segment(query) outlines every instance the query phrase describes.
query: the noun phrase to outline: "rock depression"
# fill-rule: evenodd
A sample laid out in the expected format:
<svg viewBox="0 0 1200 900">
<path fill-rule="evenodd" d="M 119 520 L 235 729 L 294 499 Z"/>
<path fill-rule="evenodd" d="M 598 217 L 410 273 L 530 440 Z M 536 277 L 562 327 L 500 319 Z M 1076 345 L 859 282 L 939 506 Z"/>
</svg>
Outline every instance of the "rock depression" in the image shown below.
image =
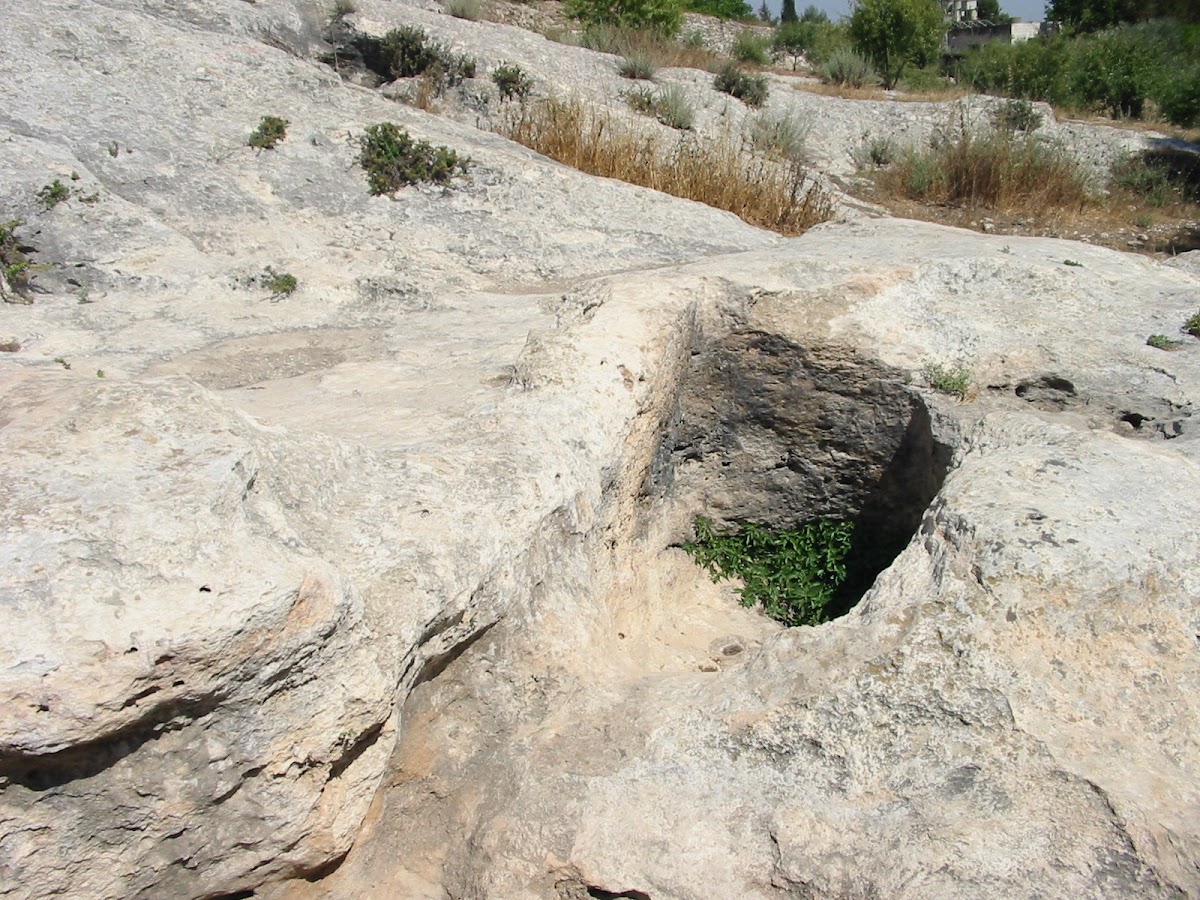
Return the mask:
<svg viewBox="0 0 1200 900">
<path fill-rule="evenodd" d="M 1049 239 L 994 238 L 925 224 L 850 214 L 786 241 L 703 206 L 568 170 L 475 126 L 498 102 L 483 76 L 439 116 L 393 102 L 318 64 L 324 6 L 299 0 L 44 3 L 9 10 L 0 56 L 13 91 L 0 114 L 0 220 L 23 219 L 18 234 L 36 265 L 29 303 L 0 306 L 0 583 L 0 897 L 368 898 L 1174 897 L 1200 895 L 1200 489 L 1193 405 L 1200 394 L 1200 340 L 1168 354 L 1145 345 L 1200 309 L 1198 269 Z M 696 515 L 788 525 L 826 514 L 858 519 L 881 569 L 846 616 L 816 628 L 780 629 L 710 581 L 679 548 Z M 488 66 L 515 59 L 549 87 L 616 98 L 614 59 L 504 26 L 451 19 L 430 6 L 359 0 L 359 28 L 421 24 Z M 355 134 L 385 119 L 474 158 L 469 181 L 371 198 L 356 162 Z M 841 119 L 818 140 L 817 157 L 838 160 L 863 108 L 787 91 L 781 78 L 771 104 Z M 741 115 L 692 71 L 663 73 L 704 100 L 701 129 Z M 930 388 L 929 363 L 969 364 L 973 386 L 963 402 Z M 289 138 L 269 153 L 245 147 L 246 134 L 268 113 L 289 119 Z M 296 292 L 273 298 L 258 283 L 267 267 L 297 276 Z M 70 200 L 46 209 L 36 194 L 55 177 L 73 186 Z M 1136 138 L 1076 127 L 1078 139 L 1113 147 Z M 917 130 L 945 112 L 911 111 Z"/>
</svg>

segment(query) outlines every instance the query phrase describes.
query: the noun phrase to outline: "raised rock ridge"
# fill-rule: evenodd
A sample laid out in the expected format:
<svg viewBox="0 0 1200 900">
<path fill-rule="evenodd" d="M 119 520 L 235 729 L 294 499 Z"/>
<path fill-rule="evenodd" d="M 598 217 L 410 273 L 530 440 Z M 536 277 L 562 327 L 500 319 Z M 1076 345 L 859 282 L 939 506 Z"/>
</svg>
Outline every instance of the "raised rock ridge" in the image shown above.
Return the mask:
<svg viewBox="0 0 1200 900">
<path fill-rule="evenodd" d="M 429 115 L 342 81 L 316 62 L 324 5 L 293 0 L 45 2 L 8 10 L 0 57 L 13 91 L 0 112 L 0 200 L 37 265 L 31 304 L 0 307 L 0 418 L 5 477 L 0 482 L 0 897 L 380 897 L 1187 896 L 1200 894 L 1200 586 L 1196 582 L 1198 341 L 1170 354 L 1144 346 L 1147 333 L 1171 333 L 1200 306 L 1197 271 L 1062 241 L 989 237 L 898 220 L 842 220 L 788 241 L 705 207 L 571 171 L 475 127 L 464 105 L 451 117 Z M 710 583 L 677 548 L 695 514 L 794 520 L 827 510 L 877 510 L 879 540 L 906 546 L 851 615 L 823 627 L 780 630 Z M 613 58 L 389 0 L 358 0 L 361 28 L 420 23 L 489 64 L 512 58 L 549 83 L 615 99 Z M 355 161 L 355 134 L 383 119 L 471 154 L 476 166 L 464 185 L 370 199 Z M 772 104 L 843 123 L 818 129 L 818 155 L 833 161 L 875 108 L 774 90 Z M 961 405 L 921 385 L 926 362 L 969 360 L 976 388 Z M 266 113 L 289 119 L 289 138 L 274 151 L 255 153 L 244 138 Z M 702 129 L 742 114 L 689 71 L 664 74 L 709 98 Z M 297 275 L 299 290 L 275 299 L 256 280 L 268 266 Z M 55 177 L 75 193 L 47 210 L 35 197 Z M 1089 129 L 1086 139 L 1115 147 L 1138 138 Z M 947 111 L 905 111 L 923 129 Z"/>
</svg>

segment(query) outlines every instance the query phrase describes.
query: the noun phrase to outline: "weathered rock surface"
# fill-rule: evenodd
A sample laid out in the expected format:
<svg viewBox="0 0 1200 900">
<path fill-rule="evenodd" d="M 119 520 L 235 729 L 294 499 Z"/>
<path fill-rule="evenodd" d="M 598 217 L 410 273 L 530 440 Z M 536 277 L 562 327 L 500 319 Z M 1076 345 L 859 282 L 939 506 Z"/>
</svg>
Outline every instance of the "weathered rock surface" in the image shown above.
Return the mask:
<svg viewBox="0 0 1200 900">
<path fill-rule="evenodd" d="M 1200 304 L 1196 271 L 1063 242 L 982 236 L 891 219 L 837 223 L 787 241 L 705 207 L 565 169 L 476 127 L 467 100 L 491 91 L 483 77 L 439 117 L 392 102 L 315 64 L 325 5 L 298 0 L 48 1 L 5 10 L 0 69 L 16 85 L 0 111 L 0 221 L 14 218 L 36 268 L 30 305 L 2 305 L 0 420 L 0 897 L 378 897 L 790 896 L 1183 896 L 1200 894 L 1200 586 L 1196 574 L 1198 341 L 1172 354 L 1144 346 L 1148 333 L 1173 333 Z M 895 561 L 849 616 L 823 627 L 781 631 L 709 582 L 676 546 L 698 513 L 789 522 L 832 511 L 860 515 Z M 417 5 L 358 0 L 360 28 L 420 23 L 487 65 L 514 59 L 549 86 L 620 104 L 613 58 Z M 355 162 L 357 133 L 384 119 L 472 155 L 470 180 L 371 199 Z M 893 109 L 790 92 L 781 78 L 771 104 L 813 120 L 815 153 L 836 173 L 861 127 Z M 745 116 L 699 72 L 664 73 L 696 94 L 707 130 Z M 975 388 L 961 405 L 923 386 L 927 361 L 969 364 Z M 244 140 L 265 114 L 289 119 L 289 139 L 258 154 Z M 296 275 L 298 291 L 274 299 L 260 284 L 267 267 Z M 904 121 L 926 131 L 949 109 L 906 104 Z M 47 210 L 36 192 L 58 177 L 73 193 Z M 1090 129 L 1088 138 L 1111 148 L 1138 138 Z"/>
</svg>

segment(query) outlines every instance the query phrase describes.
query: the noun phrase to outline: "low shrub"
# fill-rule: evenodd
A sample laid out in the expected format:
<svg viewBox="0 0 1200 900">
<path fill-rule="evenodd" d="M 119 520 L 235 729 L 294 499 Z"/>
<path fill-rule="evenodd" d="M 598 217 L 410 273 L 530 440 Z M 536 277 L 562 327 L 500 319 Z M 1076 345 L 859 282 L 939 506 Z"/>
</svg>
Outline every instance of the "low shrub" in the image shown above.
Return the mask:
<svg viewBox="0 0 1200 900">
<path fill-rule="evenodd" d="M 1156 349 L 1168 351 L 1174 351 L 1182 348 L 1182 341 L 1174 340 L 1163 334 L 1152 334 L 1147 339 L 1146 344 Z"/>
<path fill-rule="evenodd" d="M 353 46 L 361 53 L 365 67 L 385 79 L 410 78 L 432 73 L 445 85 L 451 86 L 461 83 L 463 79 L 475 77 L 477 65 L 472 57 L 452 52 L 448 45 L 432 40 L 421 27 L 403 26 L 388 32 L 381 38 L 359 33 L 352 40 Z"/>
<path fill-rule="evenodd" d="M 771 60 L 769 54 L 770 38 L 759 34 L 752 30 L 747 29 L 738 33 L 733 42 L 730 54 L 732 58 L 738 61 L 764 66 L 769 65 Z"/>
<path fill-rule="evenodd" d="M 1187 320 L 1184 325 L 1184 330 L 1189 334 L 1200 339 L 1200 312 L 1198 312 Z"/>
<path fill-rule="evenodd" d="M 505 135 L 554 159 L 588 173 L 614 178 L 728 210 L 751 224 L 788 234 L 798 234 L 833 215 L 829 194 L 808 178 L 802 167 L 755 158 L 744 152 L 740 138 L 727 134 L 713 140 L 685 134 L 672 141 L 662 133 L 647 135 L 644 129 L 625 125 L 607 112 L 576 101 L 548 100 L 527 106 L 498 126 Z"/>
<path fill-rule="evenodd" d="M 765 76 L 753 76 L 743 72 L 732 65 L 726 65 L 717 74 L 714 81 L 715 88 L 740 100 L 750 107 L 758 108 L 766 104 L 769 94 Z"/>
<path fill-rule="evenodd" d="M 469 21 L 479 21 L 482 17 L 482 8 L 479 0 L 443 0 L 445 11 L 451 16 Z"/>
<path fill-rule="evenodd" d="M 492 72 L 491 79 L 497 87 L 502 102 L 513 99 L 524 100 L 530 92 L 533 86 L 533 82 L 519 66 L 514 64 L 502 64 Z"/>
<path fill-rule="evenodd" d="M 51 183 L 43 186 L 38 193 L 37 198 L 47 210 L 67 200 L 70 195 L 70 189 L 58 179 L 54 179 Z"/>
<path fill-rule="evenodd" d="M 828 59 L 820 66 L 819 74 L 823 82 L 858 88 L 875 82 L 877 77 L 873 66 L 867 58 L 850 48 L 840 48 L 832 53 Z"/>
<path fill-rule="evenodd" d="M 694 110 L 683 89 L 675 85 L 669 85 L 655 92 L 647 88 L 634 88 L 624 95 L 628 105 L 637 112 L 655 117 L 663 124 L 679 130 L 690 130 L 694 121 Z"/>
<path fill-rule="evenodd" d="M 992 114 L 992 123 L 996 129 L 1009 132 L 1032 132 L 1040 128 L 1043 123 L 1043 117 L 1029 100 L 1012 99 L 997 107 Z"/>
<path fill-rule="evenodd" d="M 652 57 L 644 51 L 638 50 L 633 50 L 624 55 L 618 70 L 622 77 L 633 80 L 652 80 L 655 74 L 656 68 Z"/>
<path fill-rule="evenodd" d="M 330 9 L 330 22 L 337 22 L 347 16 L 357 12 L 357 6 L 353 0 L 335 0 Z"/>
<path fill-rule="evenodd" d="M 924 375 L 932 388 L 940 392 L 955 396 L 961 399 L 965 398 L 969 389 L 971 381 L 971 372 L 966 366 L 959 364 L 952 366 L 948 366 L 935 362 L 928 362 L 923 369 Z"/>
<path fill-rule="evenodd" d="M 1200 156 L 1186 150 L 1165 148 L 1147 150 L 1126 155 L 1118 160 L 1111 169 L 1110 184 L 1131 194 L 1131 199 L 1155 207 L 1162 207 L 1177 203 L 1200 202 Z"/>
<path fill-rule="evenodd" d="M 859 169 L 873 168 L 879 168 L 891 165 L 899 159 L 899 151 L 894 141 L 889 137 L 864 135 L 858 147 L 851 151 L 851 157 Z"/>
<path fill-rule="evenodd" d="M 466 174 L 470 161 L 468 157 L 461 157 L 453 150 L 444 146 L 435 147 L 424 141 L 416 141 L 406 132 L 393 123 L 385 122 L 369 126 L 360 138 L 359 164 L 366 170 L 370 192 L 374 195 L 391 194 L 405 186 L 426 182 L 449 184 L 455 175 Z"/>
<path fill-rule="evenodd" d="M 272 267 L 268 266 L 259 281 L 271 294 L 273 300 L 289 295 L 297 289 L 298 281 L 292 274 L 276 272 Z"/>
<path fill-rule="evenodd" d="M 790 113 L 779 116 L 775 116 L 769 113 L 761 113 L 748 122 L 748 135 L 753 149 L 762 154 L 784 160 L 800 162 L 806 158 L 806 145 L 809 129 L 795 120 Z"/>
<path fill-rule="evenodd" d="M 249 137 L 248 145 L 253 148 L 269 150 L 274 149 L 277 144 L 286 138 L 286 133 L 289 122 L 281 118 L 267 115 L 262 118 L 259 124 Z"/>
<path fill-rule="evenodd" d="M 0 283 L 0 301 L 21 303 L 28 302 L 23 293 L 28 284 L 31 263 L 23 250 L 15 231 L 25 223 L 19 220 L 11 220 L 0 224 L 0 271 L 3 275 L 3 281 L 7 289 Z"/>
<path fill-rule="evenodd" d="M 698 43 L 688 43 L 687 36 L 677 41 L 654 29 L 624 27 L 612 25 L 592 25 L 586 27 L 578 37 L 579 45 L 594 50 L 627 58 L 642 57 L 656 68 L 678 67 L 697 68 L 709 68 L 718 57 L 705 45 L 702 33 L 696 32 L 700 39 Z"/>
<path fill-rule="evenodd" d="M 849 522 L 821 519 L 791 530 L 775 530 L 756 523 L 747 523 L 737 528 L 722 531 L 706 518 L 698 517 L 693 525 L 695 537 L 682 548 L 717 581 L 738 577 L 744 582 L 737 592 L 743 606 L 761 608 L 766 615 L 788 627 L 818 624 L 828 619 L 827 610 L 848 575 L 846 561 L 852 549 L 854 526 Z"/>
</svg>

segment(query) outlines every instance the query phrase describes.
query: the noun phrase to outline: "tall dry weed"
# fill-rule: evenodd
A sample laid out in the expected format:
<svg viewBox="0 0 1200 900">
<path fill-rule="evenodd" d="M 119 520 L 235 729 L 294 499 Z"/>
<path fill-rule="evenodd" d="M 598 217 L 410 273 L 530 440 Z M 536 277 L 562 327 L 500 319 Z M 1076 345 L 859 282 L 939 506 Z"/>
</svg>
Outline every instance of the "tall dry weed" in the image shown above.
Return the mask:
<svg viewBox="0 0 1200 900">
<path fill-rule="evenodd" d="M 550 99 L 513 112 L 500 127 L 501 133 L 545 155 L 585 172 L 647 187 L 732 212 L 748 223 L 789 235 L 798 234 L 832 217 L 833 209 L 829 195 L 796 163 L 783 164 L 746 153 L 741 136 L 726 134 L 712 139 L 690 134 L 671 138 L 658 131 L 633 127 L 610 113 L 575 100 Z"/>
</svg>

